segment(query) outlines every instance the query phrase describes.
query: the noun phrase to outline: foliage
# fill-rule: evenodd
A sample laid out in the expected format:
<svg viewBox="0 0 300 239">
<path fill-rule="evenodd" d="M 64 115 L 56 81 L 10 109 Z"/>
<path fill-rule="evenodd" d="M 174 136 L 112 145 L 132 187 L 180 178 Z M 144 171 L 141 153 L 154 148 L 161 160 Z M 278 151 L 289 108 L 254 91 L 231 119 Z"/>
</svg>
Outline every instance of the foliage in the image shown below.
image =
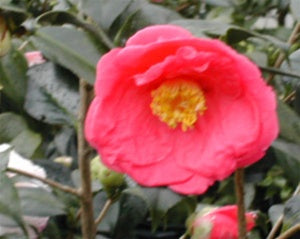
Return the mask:
<svg viewBox="0 0 300 239">
<path fill-rule="evenodd" d="M 95 67 L 99 58 L 111 48 L 123 45 L 127 38 L 139 29 L 149 25 L 170 23 L 185 27 L 197 36 L 219 38 L 250 58 L 260 67 L 266 79 L 273 73 L 275 77 L 269 82 L 275 89 L 278 96 L 278 113 L 280 121 L 280 138 L 275 142 L 261 161 L 247 168 L 245 189 L 247 209 L 260 211 L 256 227 L 251 233 L 250 238 L 260 239 L 266 238 L 272 226 L 283 212 L 284 218 L 282 232 L 298 223 L 300 206 L 299 195 L 291 195 L 299 184 L 300 158 L 300 74 L 298 66 L 300 60 L 298 34 L 292 42 L 287 39 L 300 20 L 300 6 L 298 0 L 208 0 L 204 1 L 188 0 L 166 0 L 162 1 L 128 0 L 1 0 L 0 4 L 0 19 L 5 25 L 4 29 L 11 34 L 11 45 L 0 38 L 0 49 L 8 47 L 7 53 L 0 57 L 0 143 L 10 143 L 17 152 L 45 168 L 49 178 L 70 186 L 78 185 L 79 180 L 76 174 L 78 168 L 76 134 L 78 127 L 77 118 L 80 100 L 79 89 L 79 79 L 83 79 L 92 85 L 95 78 Z M 130 179 L 126 178 L 127 184 L 113 202 L 107 214 L 97 228 L 97 236 L 114 239 L 177 238 L 185 232 L 185 219 L 203 204 L 213 206 L 235 203 L 233 181 L 231 177 L 216 184 L 205 194 L 197 197 L 186 197 L 174 193 L 164 188 L 143 188 L 137 185 Z M 78 214 L 80 203 L 78 197 L 56 190 L 43 192 L 34 190 L 17 190 L 12 179 L 6 176 L 7 152 L 1 152 L 0 157 L 0 225 L 11 223 L 20 227 L 25 232 L 20 238 L 26 238 L 26 228 L 22 215 L 29 212 L 32 216 L 50 216 L 50 221 L 39 238 L 81 238 L 80 225 Z M 95 216 L 99 213 L 108 198 L 100 183 L 94 180 L 93 187 Z M 24 54 L 32 50 L 40 50 L 48 62 L 28 68 Z M 72 157 L 72 162 L 68 165 L 57 163 L 61 157 Z M 284 61 L 279 68 L 275 64 L 281 54 Z M 93 151 L 91 158 L 96 155 Z"/>
</svg>

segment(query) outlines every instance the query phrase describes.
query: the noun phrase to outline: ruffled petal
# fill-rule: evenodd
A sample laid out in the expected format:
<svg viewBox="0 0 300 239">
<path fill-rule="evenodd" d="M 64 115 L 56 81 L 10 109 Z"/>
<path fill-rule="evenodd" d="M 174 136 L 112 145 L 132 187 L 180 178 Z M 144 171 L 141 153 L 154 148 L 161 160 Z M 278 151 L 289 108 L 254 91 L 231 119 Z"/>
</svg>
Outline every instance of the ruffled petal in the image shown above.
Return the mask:
<svg viewBox="0 0 300 239">
<path fill-rule="evenodd" d="M 193 173 L 193 176 L 187 180 L 179 183 L 174 183 L 168 186 L 172 189 L 172 190 L 179 193 L 184 194 L 198 195 L 204 193 L 208 188 L 210 186 L 214 183 L 215 180 Z"/>
</svg>

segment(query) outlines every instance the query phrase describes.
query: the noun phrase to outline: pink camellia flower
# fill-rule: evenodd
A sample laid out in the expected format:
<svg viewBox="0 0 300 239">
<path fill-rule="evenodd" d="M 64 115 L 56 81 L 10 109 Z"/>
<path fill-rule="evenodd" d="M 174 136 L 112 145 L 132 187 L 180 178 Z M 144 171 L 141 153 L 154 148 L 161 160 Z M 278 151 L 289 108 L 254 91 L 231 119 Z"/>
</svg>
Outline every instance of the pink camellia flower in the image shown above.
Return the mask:
<svg viewBox="0 0 300 239">
<path fill-rule="evenodd" d="M 222 180 L 239 168 L 248 166 L 262 158 L 266 150 L 278 134 L 278 126 L 275 95 L 271 88 L 265 83 L 258 68 L 245 57 L 218 40 L 196 38 L 189 32 L 181 27 L 170 25 L 156 25 L 140 30 L 128 40 L 124 48 L 114 49 L 102 57 L 97 66 L 97 78 L 95 84 L 95 97 L 89 109 L 85 124 L 86 139 L 97 149 L 104 163 L 109 167 L 117 171 L 126 173 L 139 183 L 146 186 L 168 186 L 175 191 L 185 194 L 201 194 L 217 180 Z"/>
<path fill-rule="evenodd" d="M 236 205 L 228 205 L 230 206 L 225 206 L 218 208 L 212 209 L 205 213 L 200 212 L 199 215 L 196 215 L 190 226 L 189 230 L 192 237 L 192 239 L 238 239 L 238 210 Z M 246 218 L 246 224 L 247 222 L 246 228 L 248 232 L 255 226 L 255 220 L 256 216 L 253 212 L 249 212 L 245 214 Z"/>
<path fill-rule="evenodd" d="M 45 62 L 46 62 L 46 61 L 41 52 L 39 51 L 30 51 L 32 52 L 27 52 L 25 53 L 25 57 L 28 63 L 29 68 L 30 67 L 34 65 L 41 64 Z"/>
</svg>

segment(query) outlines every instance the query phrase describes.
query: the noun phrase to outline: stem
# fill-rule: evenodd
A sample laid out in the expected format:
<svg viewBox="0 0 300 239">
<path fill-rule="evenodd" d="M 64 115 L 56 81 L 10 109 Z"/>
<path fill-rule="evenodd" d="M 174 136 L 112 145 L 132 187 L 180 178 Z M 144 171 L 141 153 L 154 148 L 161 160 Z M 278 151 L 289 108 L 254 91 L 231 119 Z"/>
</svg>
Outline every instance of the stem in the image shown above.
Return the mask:
<svg viewBox="0 0 300 239">
<path fill-rule="evenodd" d="M 300 23 L 297 23 L 290 36 L 288 40 L 288 43 L 291 45 L 295 43 L 298 38 L 300 30 Z M 284 61 L 285 57 L 285 53 L 281 52 L 275 62 L 274 67 L 275 68 L 279 68 L 283 61 Z M 266 82 L 269 83 L 273 80 L 274 76 L 274 74 L 270 74 L 267 79 Z"/>
<path fill-rule="evenodd" d="M 90 100 L 90 93 L 92 88 L 87 82 L 80 78 L 80 110 L 78 120 L 78 152 L 79 168 L 81 180 L 81 213 L 81 225 L 82 235 L 84 239 L 94 239 L 96 231 L 93 216 L 93 200 L 91 186 L 90 161 L 88 157 L 89 151 L 89 147 L 84 137 L 84 123 L 85 117 L 88 107 Z"/>
<path fill-rule="evenodd" d="M 297 224 L 294 226 L 290 228 L 278 237 L 276 238 L 279 239 L 287 239 L 294 234 L 299 231 L 300 231 L 300 223 L 298 224 Z"/>
<path fill-rule="evenodd" d="M 244 169 L 242 168 L 238 169 L 237 169 L 235 173 L 235 188 L 237 201 L 238 209 L 238 221 L 239 239 L 247 239 L 246 221 L 245 214 L 244 195 Z"/>
<path fill-rule="evenodd" d="M 48 185 L 58 189 L 65 192 L 78 196 L 80 196 L 80 194 L 78 190 L 74 188 L 64 185 L 61 184 L 55 181 L 45 178 L 32 174 L 22 170 L 11 168 L 7 168 L 7 171 L 10 172 L 25 176 L 27 177 L 36 179 Z"/>
<path fill-rule="evenodd" d="M 102 221 L 106 214 L 112 204 L 113 201 L 110 199 L 108 199 L 105 203 L 105 204 L 102 209 L 99 215 L 95 221 L 95 224 L 96 226 Z"/>
</svg>

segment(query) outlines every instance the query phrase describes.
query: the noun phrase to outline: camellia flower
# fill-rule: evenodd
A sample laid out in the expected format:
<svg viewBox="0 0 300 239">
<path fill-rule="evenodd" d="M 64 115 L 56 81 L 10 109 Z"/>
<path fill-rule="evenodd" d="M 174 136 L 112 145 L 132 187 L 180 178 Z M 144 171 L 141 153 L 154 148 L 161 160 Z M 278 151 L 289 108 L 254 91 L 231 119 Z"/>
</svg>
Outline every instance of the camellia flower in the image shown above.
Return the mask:
<svg viewBox="0 0 300 239">
<path fill-rule="evenodd" d="M 278 134 L 278 126 L 275 95 L 271 88 L 263 81 L 259 69 L 245 57 L 218 40 L 196 38 L 189 32 L 181 27 L 170 25 L 158 25 L 148 27 L 138 32 L 129 39 L 124 48 L 114 49 L 102 57 L 97 66 L 97 78 L 95 84 L 95 97 L 89 109 L 85 124 L 86 139 L 97 149 L 104 163 L 109 167 L 117 171 L 126 173 L 139 183 L 146 186 L 155 186 L 166 185 L 178 192 L 186 194 L 201 194 L 217 180 L 223 180 L 238 168 L 245 167 L 262 158 L 266 150 Z"/>
<path fill-rule="evenodd" d="M 193 239 L 238 239 L 238 209 L 236 205 L 231 205 L 225 206 L 219 208 L 215 208 L 204 212 L 201 211 L 199 214 L 194 217 L 189 226 L 189 232 Z M 255 220 L 256 216 L 255 213 L 249 212 L 245 214 L 246 220 L 246 228 L 248 232 L 255 226 Z"/>
<path fill-rule="evenodd" d="M 45 178 L 47 177 L 45 170 L 39 166 L 34 164 L 29 160 L 24 158 L 18 154 L 15 150 L 11 150 L 9 154 L 9 158 L 8 165 L 9 168 L 22 170 L 35 175 Z M 27 226 L 27 229 L 29 234 L 29 238 L 32 239 L 38 238 L 38 234 L 45 228 L 48 222 L 49 217 L 28 216 L 25 215 L 23 218 Z M 31 179 L 29 180 L 16 182 L 15 185 L 18 188 L 35 188 L 40 187 L 49 190 L 48 186 L 35 179 Z M 12 227 L 4 226 L 0 224 L 0 237 L 7 234 L 22 234 L 22 230 L 17 227 Z M 0 153 L 8 150 L 11 146 L 8 144 L 0 144 Z M 16 175 L 13 173 L 8 173 L 8 177 L 12 177 Z"/>
</svg>

